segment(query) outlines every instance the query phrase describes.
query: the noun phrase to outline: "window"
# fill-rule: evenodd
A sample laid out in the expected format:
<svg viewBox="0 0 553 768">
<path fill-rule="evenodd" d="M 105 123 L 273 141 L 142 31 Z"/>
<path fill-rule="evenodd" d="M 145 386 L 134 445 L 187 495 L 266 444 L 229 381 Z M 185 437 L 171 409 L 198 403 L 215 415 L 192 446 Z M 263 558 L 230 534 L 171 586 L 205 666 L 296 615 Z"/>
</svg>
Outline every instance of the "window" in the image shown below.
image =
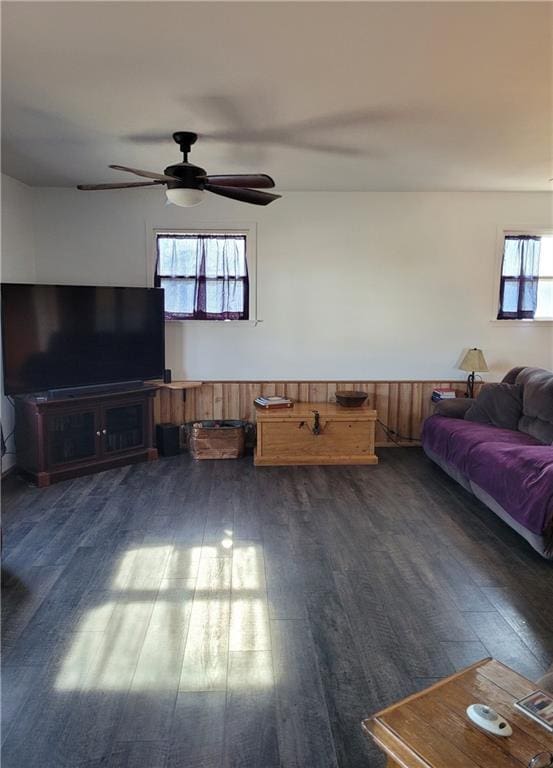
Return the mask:
<svg viewBox="0 0 553 768">
<path fill-rule="evenodd" d="M 170 320 L 249 320 L 249 280 L 246 255 L 247 233 L 204 232 L 176 233 L 159 233 L 156 237 L 156 254 L 155 285 L 165 289 L 165 319 Z"/>
<path fill-rule="evenodd" d="M 537 302 L 535 318 L 540 319 L 553 319 L 553 235 L 541 237 L 541 245 L 537 297 Z"/>
<path fill-rule="evenodd" d="M 498 320 L 544 320 L 553 319 L 553 234 L 531 234 L 514 233 L 505 235 L 500 281 L 499 302 L 499 311 L 497 316 Z"/>
</svg>

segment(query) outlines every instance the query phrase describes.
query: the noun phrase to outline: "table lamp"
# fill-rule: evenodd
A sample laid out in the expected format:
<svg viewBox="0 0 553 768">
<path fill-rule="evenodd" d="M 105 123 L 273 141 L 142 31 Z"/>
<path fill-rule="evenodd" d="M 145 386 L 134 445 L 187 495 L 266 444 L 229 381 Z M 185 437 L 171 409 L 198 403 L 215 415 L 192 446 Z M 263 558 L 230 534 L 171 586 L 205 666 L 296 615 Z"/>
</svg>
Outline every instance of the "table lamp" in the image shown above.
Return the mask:
<svg viewBox="0 0 553 768">
<path fill-rule="evenodd" d="M 462 360 L 459 366 L 459 370 L 468 371 L 466 398 L 472 398 L 474 394 L 474 390 L 475 372 L 487 372 L 489 369 L 481 349 L 473 348 L 467 351 Z"/>
</svg>

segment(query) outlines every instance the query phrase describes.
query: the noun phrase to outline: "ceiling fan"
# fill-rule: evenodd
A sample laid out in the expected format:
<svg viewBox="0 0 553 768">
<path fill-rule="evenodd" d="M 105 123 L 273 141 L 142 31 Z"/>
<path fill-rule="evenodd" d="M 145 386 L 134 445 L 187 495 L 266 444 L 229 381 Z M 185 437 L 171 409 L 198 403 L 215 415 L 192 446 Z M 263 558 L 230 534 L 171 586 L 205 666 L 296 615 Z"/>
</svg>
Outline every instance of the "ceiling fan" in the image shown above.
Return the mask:
<svg viewBox="0 0 553 768">
<path fill-rule="evenodd" d="M 282 196 L 258 190 L 274 187 L 274 181 L 269 175 L 262 174 L 208 175 L 204 169 L 188 162 L 188 154 L 198 137 L 196 133 L 180 131 L 173 134 L 174 141 L 178 144 L 183 155 L 183 162 L 166 167 L 163 173 L 158 173 L 117 165 L 110 165 L 109 168 L 129 172 L 152 181 L 137 182 L 78 185 L 78 190 L 100 190 L 165 185 L 167 198 L 170 202 L 183 207 L 190 207 L 202 202 L 206 191 L 235 200 L 260 205 L 266 205 Z"/>
</svg>

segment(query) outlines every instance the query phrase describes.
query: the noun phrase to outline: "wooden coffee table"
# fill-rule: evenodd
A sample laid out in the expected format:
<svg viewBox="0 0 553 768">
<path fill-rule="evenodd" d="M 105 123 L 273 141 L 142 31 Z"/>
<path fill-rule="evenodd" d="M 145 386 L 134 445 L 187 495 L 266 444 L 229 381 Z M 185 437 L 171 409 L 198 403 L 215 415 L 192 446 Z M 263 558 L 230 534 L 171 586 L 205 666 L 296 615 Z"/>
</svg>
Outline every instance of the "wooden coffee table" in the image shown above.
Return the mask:
<svg viewBox="0 0 553 768">
<path fill-rule="evenodd" d="M 536 685 L 496 660 L 485 659 L 421 692 L 413 695 L 385 709 L 363 722 L 363 727 L 388 756 L 388 767 L 417 768 L 527 768 L 532 757 L 541 752 L 553 751 L 553 735 L 513 707 L 514 701 L 536 689 Z M 511 724 L 514 734 L 510 737 L 496 737 L 485 733 L 470 722 L 466 714 L 466 706 L 473 703 L 489 704 Z"/>
</svg>

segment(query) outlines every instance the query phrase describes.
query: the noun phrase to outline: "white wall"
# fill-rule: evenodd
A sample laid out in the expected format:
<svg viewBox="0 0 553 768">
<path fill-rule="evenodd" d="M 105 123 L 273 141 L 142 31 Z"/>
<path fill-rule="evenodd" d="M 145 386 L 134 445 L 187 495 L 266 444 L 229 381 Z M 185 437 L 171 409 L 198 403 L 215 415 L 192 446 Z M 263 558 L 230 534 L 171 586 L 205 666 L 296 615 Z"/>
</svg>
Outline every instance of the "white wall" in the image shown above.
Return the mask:
<svg viewBox="0 0 553 768">
<path fill-rule="evenodd" d="M 31 188 L 7 176 L 2 175 L 1 184 L 2 231 L 1 236 L 1 280 L 5 282 L 36 282 L 36 269 L 34 240 L 33 195 Z M 14 424 L 13 407 L 3 395 L 3 375 L 0 367 L 1 417 L 3 431 L 5 438 L 12 432 Z M 15 463 L 14 451 L 14 441 L 12 436 L 7 442 L 8 453 L 2 459 L 2 472 Z"/>
<path fill-rule="evenodd" d="M 1 178 L 1 203 L 2 213 L 1 217 L 2 229 L 1 244 L 2 248 L 1 265 L 1 279 L 6 282 L 34 282 L 36 278 L 36 267 L 34 241 L 33 196 L 33 189 L 14 179 L 3 174 Z"/>
<path fill-rule="evenodd" d="M 71 190 L 35 189 L 34 193 L 38 281 L 49 282 L 145 285 L 152 279 L 148 259 L 153 247 L 153 228 L 257 223 L 258 283 L 258 324 L 177 323 L 167 325 L 167 364 L 174 376 L 196 379 L 438 379 L 464 375 L 455 368 L 463 347 L 481 346 L 492 370 L 487 378 L 498 378 L 512 365 L 524 364 L 553 367 L 553 326 L 494 324 L 498 234 L 502 228 L 552 227 L 551 195 L 547 193 L 456 193 L 294 192 L 264 209 L 210 196 L 199 208 L 183 209 L 166 205 L 161 190 L 85 193 Z"/>
</svg>

